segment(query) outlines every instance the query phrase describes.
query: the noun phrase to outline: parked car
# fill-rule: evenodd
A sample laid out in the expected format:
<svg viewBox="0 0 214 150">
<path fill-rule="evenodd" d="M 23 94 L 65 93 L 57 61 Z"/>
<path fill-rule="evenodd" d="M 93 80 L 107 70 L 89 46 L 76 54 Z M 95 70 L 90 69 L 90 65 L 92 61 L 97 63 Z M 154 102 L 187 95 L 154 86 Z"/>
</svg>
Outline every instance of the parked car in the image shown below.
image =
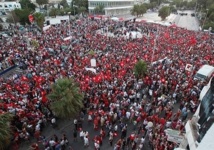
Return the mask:
<svg viewBox="0 0 214 150">
<path fill-rule="evenodd" d="M 181 16 L 188 15 L 187 13 L 179 13 Z"/>
<path fill-rule="evenodd" d="M 195 13 L 192 13 L 191 16 L 194 17 L 195 17 Z"/>
</svg>

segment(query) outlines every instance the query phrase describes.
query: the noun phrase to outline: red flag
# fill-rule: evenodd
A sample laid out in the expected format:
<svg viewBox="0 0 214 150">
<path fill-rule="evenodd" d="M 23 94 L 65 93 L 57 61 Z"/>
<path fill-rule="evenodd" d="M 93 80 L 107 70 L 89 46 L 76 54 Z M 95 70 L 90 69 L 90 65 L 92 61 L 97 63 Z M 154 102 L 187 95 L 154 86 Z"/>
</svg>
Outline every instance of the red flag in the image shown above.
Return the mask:
<svg viewBox="0 0 214 150">
<path fill-rule="evenodd" d="M 28 17 L 29 21 L 32 23 L 34 20 L 34 18 L 32 14 L 31 13 Z"/>
</svg>

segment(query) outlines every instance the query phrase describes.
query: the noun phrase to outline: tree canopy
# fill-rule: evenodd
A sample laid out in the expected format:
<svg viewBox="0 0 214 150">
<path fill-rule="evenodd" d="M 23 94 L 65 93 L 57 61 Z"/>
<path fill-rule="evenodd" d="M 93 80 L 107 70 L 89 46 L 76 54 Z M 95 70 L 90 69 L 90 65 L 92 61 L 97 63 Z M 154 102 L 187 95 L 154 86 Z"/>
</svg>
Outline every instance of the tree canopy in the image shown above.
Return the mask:
<svg viewBox="0 0 214 150">
<path fill-rule="evenodd" d="M 83 95 L 80 91 L 79 87 L 75 81 L 74 83 L 74 80 L 70 78 L 64 78 L 62 79 L 58 79 L 57 82 L 52 85 L 51 92 L 48 96 L 48 97 L 50 101 L 50 107 L 54 114 L 59 117 L 62 118 L 70 118 L 75 116 L 80 111 L 83 106 Z"/>
<path fill-rule="evenodd" d="M 140 15 L 144 15 L 142 14 L 146 13 L 147 9 L 146 5 L 142 4 L 140 5 L 134 5 L 132 9 L 131 10 L 131 14 L 138 17 Z"/>
<path fill-rule="evenodd" d="M 27 24 L 25 23 L 29 24 L 30 23 L 28 17 L 30 13 L 31 15 L 31 11 L 33 10 L 29 9 L 15 9 L 14 12 L 16 16 L 17 18 L 18 16 L 17 20 L 19 20 L 19 22 L 23 25 Z"/>
<path fill-rule="evenodd" d="M 40 5 L 48 4 L 49 0 L 36 0 L 36 2 L 39 6 Z"/>
<path fill-rule="evenodd" d="M 143 78 L 146 74 L 147 72 L 147 65 L 145 61 L 141 60 L 140 60 L 135 64 L 134 69 L 134 74 L 137 79 Z"/>
<path fill-rule="evenodd" d="M 5 114 L 0 114 L 0 149 L 7 149 L 7 147 L 10 143 L 11 138 L 12 134 L 11 128 L 10 126 L 10 122 L 12 118 L 12 115 L 9 113 L 3 113 Z"/>
<path fill-rule="evenodd" d="M 159 11 L 158 17 L 159 15 L 163 21 L 164 20 L 165 20 L 168 15 L 169 17 L 170 13 L 170 7 L 166 6 L 163 6 Z"/>
<path fill-rule="evenodd" d="M 69 6 L 66 0 L 62 0 L 60 3 L 61 6 L 63 6 L 63 8 L 68 8 Z"/>
<path fill-rule="evenodd" d="M 80 7 L 84 7 L 86 10 L 87 12 L 88 10 L 88 0 L 73 0 L 72 3 L 72 8 L 73 6 L 73 5 L 78 6 L 77 11 L 77 12 L 81 12 L 78 10 L 83 8 Z"/>
<path fill-rule="evenodd" d="M 32 11 L 33 10 L 35 10 L 36 6 L 37 5 L 33 4 L 30 0 L 20 0 L 19 3 L 21 4 L 21 8 L 24 9 L 28 9 Z"/>
<path fill-rule="evenodd" d="M 4 30 L 3 29 L 3 25 L 1 23 L 0 25 L 0 31 Z"/>
<path fill-rule="evenodd" d="M 104 5 L 99 5 L 94 8 L 94 12 L 97 14 L 104 14 L 105 13 L 104 9 Z"/>
<path fill-rule="evenodd" d="M 37 22 L 38 27 L 42 30 L 44 25 L 45 17 L 42 13 L 35 13 L 33 14 L 36 24 Z"/>
</svg>

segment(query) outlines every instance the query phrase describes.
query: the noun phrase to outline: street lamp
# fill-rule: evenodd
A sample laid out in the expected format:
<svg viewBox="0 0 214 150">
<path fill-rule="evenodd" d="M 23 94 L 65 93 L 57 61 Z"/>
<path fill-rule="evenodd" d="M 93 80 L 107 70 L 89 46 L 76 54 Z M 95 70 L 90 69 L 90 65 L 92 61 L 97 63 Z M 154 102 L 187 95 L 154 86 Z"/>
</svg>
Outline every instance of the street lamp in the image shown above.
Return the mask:
<svg viewBox="0 0 214 150">
<path fill-rule="evenodd" d="M 202 29 L 203 30 L 204 25 L 206 21 L 208 13 L 208 9 L 206 9 L 206 14 L 205 18 L 203 22 Z"/>
<path fill-rule="evenodd" d="M 73 5 L 74 11 L 74 16 L 75 14 L 75 8 L 79 8 L 77 7 L 79 6 Z"/>
</svg>

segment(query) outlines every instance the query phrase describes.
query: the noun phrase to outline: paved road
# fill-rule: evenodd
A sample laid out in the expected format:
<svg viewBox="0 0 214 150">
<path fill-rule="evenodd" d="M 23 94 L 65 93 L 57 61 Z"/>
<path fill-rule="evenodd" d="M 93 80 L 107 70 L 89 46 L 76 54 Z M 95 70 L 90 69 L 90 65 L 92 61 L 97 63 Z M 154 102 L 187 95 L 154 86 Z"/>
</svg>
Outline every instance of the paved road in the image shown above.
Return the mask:
<svg viewBox="0 0 214 150">
<path fill-rule="evenodd" d="M 187 16 L 183 16 L 177 15 L 172 14 L 166 18 L 165 22 L 170 22 L 174 23 L 179 27 L 185 28 L 185 29 L 198 31 L 199 29 L 199 25 L 198 21 L 196 17 L 192 17 L 191 14 L 192 13 L 194 12 L 190 10 L 186 11 L 182 11 L 184 12 L 188 14 Z M 142 18 L 141 16 L 140 19 L 144 19 L 149 21 L 160 22 L 161 22 L 161 18 L 158 16 L 158 12 L 148 12 L 144 14 Z M 181 12 L 181 11 L 178 11 L 178 13 Z"/>
<path fill-rule="evenodd" d="M 192 11 L 183 11 L 188 14 L 183 16 L 177 15 L 177 16 L 175 20 L 177 26 L 180 27 L 185 28 L 189 30 L 193 30 L 198 31 L 199 29 L 199 23 L 196 17 L 192 17 L 191 14 L 192 13 L 194 12 Z"/>
<path fill-rule="evenodd" d="M 45 135 L 48 140 L 55 134 L 57 135 L 59 139 L 61 138 L 63 134 L 66 134 L 67 137 L 69 142 L 69 146 L 73 147 L 72 148 L 72 150 L 84 150 L 82 149 L 90 150 L 94 150 L 94 145 L 93 138 L 100 133 L 100 127 L 99 130 L 94 130 L 93 127 L 93 123 L 88 123 L 86 120 L 83 124 L 83 128 L 82 129 L 89 132 L 90 143 L 89 147 L 85 148 L 83 144 L 83 143 L 79 137 L 79 132 L 78 135 L 78 140 L 76 141 L 73 140 L 73 134 L 72 130 L 74 129 L 73 120 L 60 120 L 58 124 L 58 128 L 53 128 L 49 123 L 42 132 L 42 135 Z M 31 138 L 31 141 L 25 141 L 21 143 L 19 150 L 29 150 L 30 144 L 34 143 L 36 140 L 33 138 Z M 114 148 L 114 146 L 110 146 L 108 140 L 108 136 L 106 136 L 103 140 L 103 145 L 101 146 L 101 150 L 113 150 Z M 137 128 L 135 131 L 132 123 L 128 122 L 127 136 L 129 136 L 132 132 L 136 131 L 137 133 Z M 148 143 L 148 140 L 146 140 L 145 143 L 143 150 L 152 150 Z M 113 145 L 116 143 L 119 138 L 120 138 L 121 135 L 120 132 L 116 138 L 114 138 Z M 44 150 L 45 149 L 41 142 L 40 145 L 40 150 Z M 66 150 L 69 150 L 69 148 L 67 145 Z M 142 137 L 142 134 L 140 134 L 140 137 Z M 131 148 L 127 149 L 128 150 Z"/>
</svg>

